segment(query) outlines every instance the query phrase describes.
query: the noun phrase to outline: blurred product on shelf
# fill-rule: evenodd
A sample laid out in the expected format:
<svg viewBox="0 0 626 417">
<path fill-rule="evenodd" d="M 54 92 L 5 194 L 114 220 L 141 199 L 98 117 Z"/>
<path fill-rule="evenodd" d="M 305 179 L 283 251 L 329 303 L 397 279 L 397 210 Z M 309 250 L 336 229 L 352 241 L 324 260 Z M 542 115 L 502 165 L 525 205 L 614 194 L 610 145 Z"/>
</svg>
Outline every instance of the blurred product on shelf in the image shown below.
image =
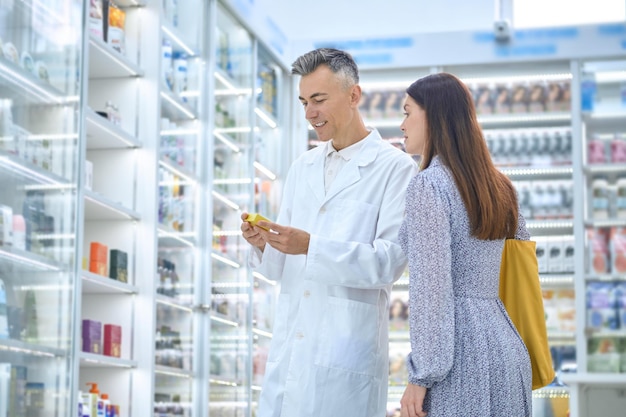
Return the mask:
<svg viewBox="0 0 626 417">
<path fill-rule="evenodd" d="M 107 276 L 108 258 L 109 250 L 108 246 L 98 242 L 91 242 L 90 245 L 89 271 L 95 274 L 103 276 Z"/>
<path fill-rule="evenodd" d="M 107 356 L 117 357 L 117 358 L 121 357 L 122 344 L 122 331 L 121 326 L 112 324 L 106 324 L 102 327 L 104 328 L 103 347 L 103 354 Z"/>
<path fill-rule="evenodd" d="M 10 339 L 10 334 L 8 312 L 7 294 L 6 290 L 5 283 L 0 277 L 0 339 Z"/>
<path fill-rule="evenodd" d="M 626 337 L 617 337 L 603 336 L 601 337 L 593 337 L 588 340 L 588 372 L 617 373 L 626 373 Z"/>
<path fill-rule="evenodd" d="M 183 356 L 184 356 L 183 352 L 180 332 L 173 329 L 169 326 L 163 325 L 156 331 L 155 344 L 155 364 L 181 369 L 184 369 Z"/>
<path fill-rule="evenodd" d="M 0 205 L 0 246 L 9 247 L 13 245 L 13 210 L 11 207 L 4 205 Z"/>
<path fill-rule="evenodd" d="M 575 293 L 573 289 L 543 289 L 542 292 L 544 303 L 544 311 L 546 318 L 546 328 L 549 334 L 553 332 L 573 333 L 576 329 L 575 322 Z"/>
<path fill-rule="evenodd" d="M 163 39 L 161 48 L 162 54 L 161 53 L 162 59 L 161 68 L 163 73 L 162 77 L 166 87 L 171 91 L 173 88 L 174 83 L 173 68 L 173 50 L 171 42 L 167 39 Z"/>
<path fill-rule="evenodd" d="M 588 273 L 593 274 L 614 274 L 618 276 L 626 273 L 626 227 L 618 226 L 614 226 L 609 228 L 591 228 L 587 229 L 587 244 L 589 252 L 589 260 L 587 268 Z"/>
<path fill-rule="evenodd" d="M 86 319 L 82 319 L 82 351 L 90 353 L 101 354 L 102 352 L 102 323 L 99 321 Z"/>
<path fill-rule="evenodd" d="M 522 129 L 500 130 L 484 130 L 485 139 L 493 161 L 496 166 L 503 167 L 529 167 L 571 166 L 572 162 L 571 156 L 572 144 L 571 129 L 555 128 L 548 128 L 544 129 Z"/>
<path fill-rule="evenodd" d="M 128 283 L 128 253 L 124 251 L 117 249 L 110 249 L 110 260 L 109 277 L 117 280 L 121 282 Z"/>
<path fill-rule="evenodd" d="M 125 38 L 125 27 L 126 13 L 115 4 L 114 0 L 104 0 L 105 4 L 108 3 L 108 23 L 106 26 L 105 39 L 111 47 L 123 55 L 126 55 Z"/>
<path fill-rule="evenodd" d="M 89 5 L 89 28 L 90 34 L 99 39 L 104 41 L 104 21 L 103 0 L 90 0 Z"/>
<path fill-rule="evenodd" d="M 180 96 L 185 103 L 187 101 L 186 97 L 182 96 L 183 93 L 187 92 L 188 86 L 188 59 L 187 54 L 181 51 L 174 51 L 172 56 L 173 74 L 173 91 Z"/>
</svg>

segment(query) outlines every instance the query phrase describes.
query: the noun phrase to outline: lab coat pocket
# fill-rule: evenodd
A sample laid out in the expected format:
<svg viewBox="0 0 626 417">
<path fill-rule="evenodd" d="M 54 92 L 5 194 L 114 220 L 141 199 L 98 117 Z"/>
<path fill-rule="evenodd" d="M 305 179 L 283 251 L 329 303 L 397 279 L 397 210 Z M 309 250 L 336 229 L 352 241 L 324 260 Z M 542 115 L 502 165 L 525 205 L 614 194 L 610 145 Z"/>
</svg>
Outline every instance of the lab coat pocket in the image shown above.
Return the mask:
<svg viewBox="0 0 626 417">
<path fill-rule="evenodd" d="M 282 358 L 287 347 L 286 345 L 287 337 L 287 321 L 289 316 L 290 296 L 287 294 L 280 294 L 278 300 L 276 307 L 272 338 L 267 361 L 270 362 L 274 362 L 278 361 Z"/>
<path fill-rule="evenodd" d="M 377 306 L 352 300 L 333 297 L 328 297 L 328 304 L 325 309 L 320 328 L 320 341 L 316 355 L 315 365 L 339 369 L 367 375 L 375 375 L 379 340 L 379 322 Z"/>
<path fill-rule="evenodd" d="M 333 220 L 332 235 L 337 239 L 343 241 L 352 241 L 364 243 L 370 243 L 374 240 L 377 222 L 378 210 L 376 206 L 363 201 L 351 200 L 341 200 L 336 203 L 338 207 L 334 210 L 335 216 Z"/>
</svg>

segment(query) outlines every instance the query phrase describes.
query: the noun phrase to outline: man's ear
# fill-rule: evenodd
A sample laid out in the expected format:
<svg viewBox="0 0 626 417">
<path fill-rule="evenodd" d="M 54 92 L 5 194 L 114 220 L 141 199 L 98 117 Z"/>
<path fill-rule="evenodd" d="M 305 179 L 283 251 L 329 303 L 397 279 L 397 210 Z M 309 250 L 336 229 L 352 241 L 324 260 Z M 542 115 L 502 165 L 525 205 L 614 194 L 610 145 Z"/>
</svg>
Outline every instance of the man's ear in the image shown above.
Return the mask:
<svg viewBox="0 0 626 417">
<path fill-rule="evenodd" d="M 358 107 L 360 101 L 362 96 L 362 91 L 360 85 L 356 85 L 352 87 L 351 92 L 351 96 L 350 100 L 353 107 Z"/>
</svg>

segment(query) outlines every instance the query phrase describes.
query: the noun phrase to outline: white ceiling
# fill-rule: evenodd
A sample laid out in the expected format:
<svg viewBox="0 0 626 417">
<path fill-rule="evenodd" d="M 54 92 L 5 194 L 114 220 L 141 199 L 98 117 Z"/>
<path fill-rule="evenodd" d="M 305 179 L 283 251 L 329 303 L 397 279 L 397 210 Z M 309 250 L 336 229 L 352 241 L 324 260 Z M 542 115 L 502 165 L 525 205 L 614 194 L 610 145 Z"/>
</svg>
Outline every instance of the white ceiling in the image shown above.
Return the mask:
<svg viewBox="0 0 626 417">
<path fill-rule="evenodd" d="M 282 30 L 289 40 L 326 40 L 336 38 L 371 37 L 410 34 L 428 32 L 459 31 L 481 29 L 491 29 L 494 21 L 495 0 L 312 0 L 254 0 L 256 7 L 264 7 L 270 17 Z"/>
</svg>

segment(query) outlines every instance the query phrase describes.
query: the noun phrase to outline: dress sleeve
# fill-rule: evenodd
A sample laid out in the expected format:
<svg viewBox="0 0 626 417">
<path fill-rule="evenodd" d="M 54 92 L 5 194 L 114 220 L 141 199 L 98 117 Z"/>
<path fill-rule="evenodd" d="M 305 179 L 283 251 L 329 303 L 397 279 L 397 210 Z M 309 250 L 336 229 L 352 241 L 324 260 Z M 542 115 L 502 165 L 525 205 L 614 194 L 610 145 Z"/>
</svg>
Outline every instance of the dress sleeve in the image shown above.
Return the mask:
<svg viewBox="0 0 626 417">
<path fill-rule="evenodd" d="M 520 208 L 518 213 L 518 223 L 516 232 L 515 237 L 515 239 L 522 240 L 530 240 L 530 234 L 528 230 L 527 231 L 526 223 L 525 219 L 521 212 L 521 208 Z"/>
<path fill-rule="evenodd" d="M 454 351 L 455 314 L 451 270 L 451 209 L 446 195 L 439 189 L 434 179 L 420 174 L 411 182 L 406 199 L 406 211 L 407 253 L 409 261 L 409 312 L 411 352 L 407 358 L 408 378 L 410 383 L 429 388 L 435 383 L 444 379 L 452 368 Z"/>
</svg>

